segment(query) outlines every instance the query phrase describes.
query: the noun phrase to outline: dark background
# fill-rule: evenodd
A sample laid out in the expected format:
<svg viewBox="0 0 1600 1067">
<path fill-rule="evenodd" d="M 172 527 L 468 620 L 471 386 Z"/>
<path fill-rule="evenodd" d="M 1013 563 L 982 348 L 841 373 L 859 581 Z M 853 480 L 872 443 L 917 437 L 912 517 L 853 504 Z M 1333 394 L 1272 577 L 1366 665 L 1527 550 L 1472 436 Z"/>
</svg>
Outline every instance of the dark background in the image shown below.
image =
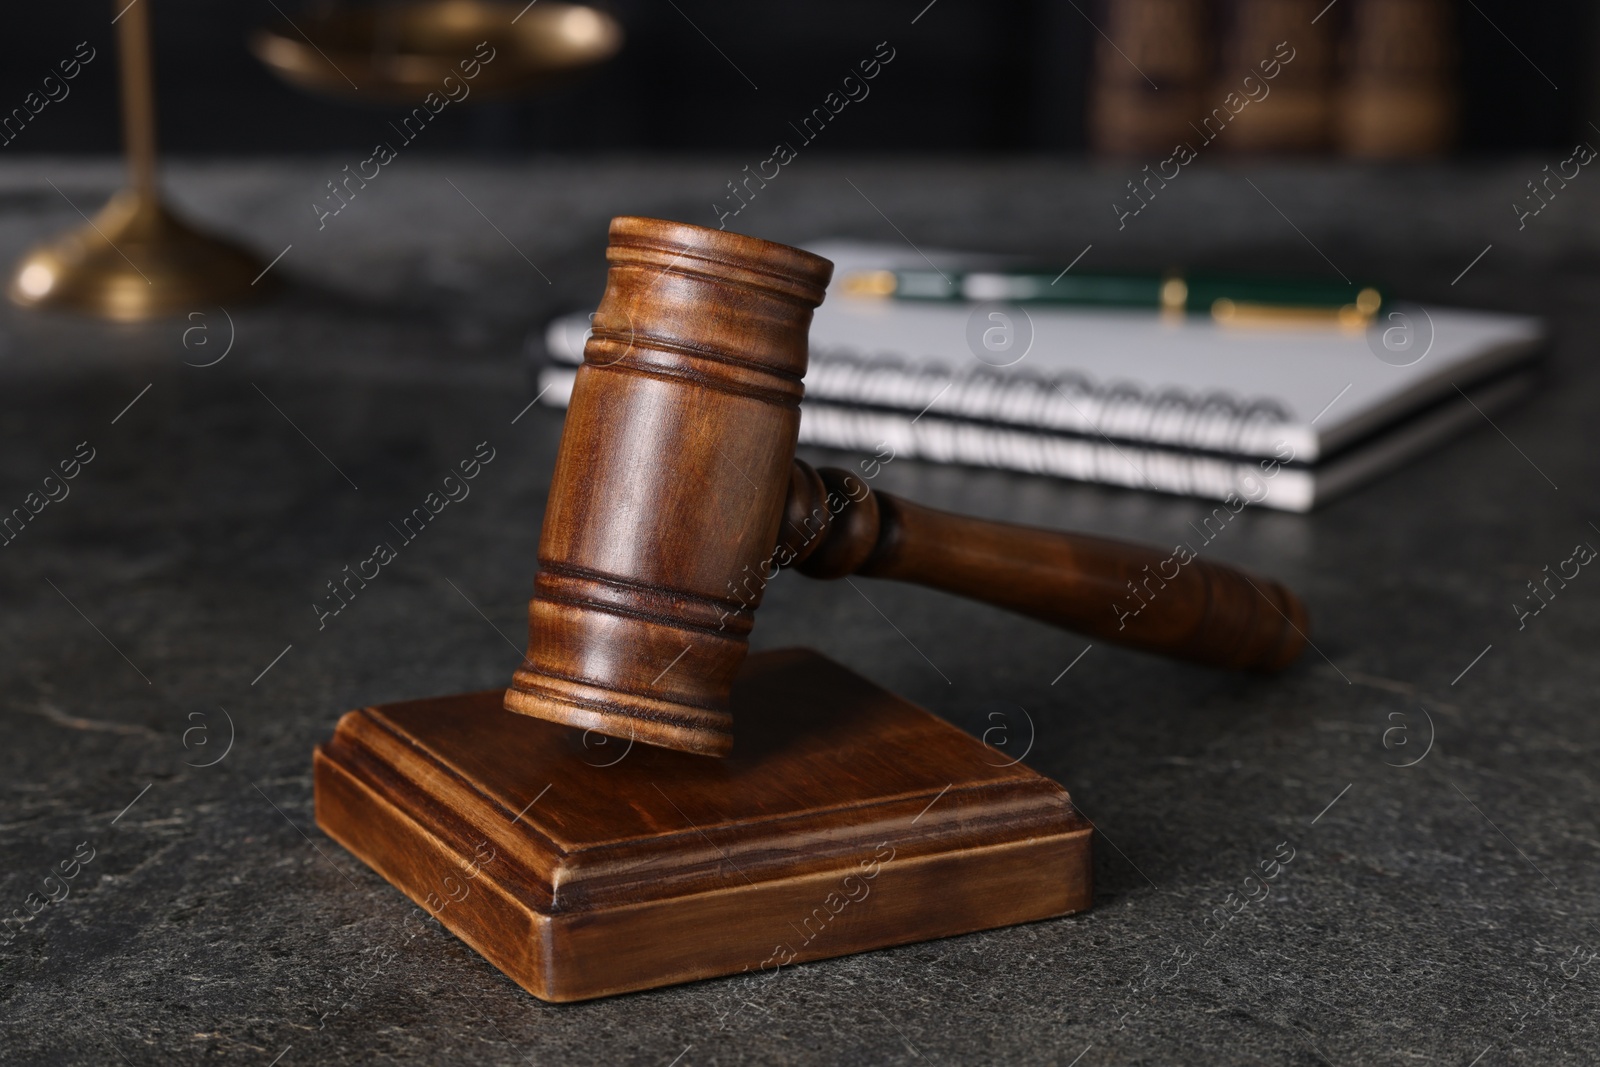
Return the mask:
<svg viewBox="0 0 1600 1067">
<path fill-rule="evenodd" d="M 445 109 L 418 149 L 499 153 L 648 150 L 765 152 L 884 39 L 899 55 L 872 84 L 872 108 L 847 108 L 807 152 L 1073 152 L 1085 149 L 1083 114 L 1097 0 L 940 0 L 912 26 L 927 0 L 815 0 L 809 3 L 751 3 L 744 0 L 616 0 L 602 4 L 619 16 L 629 37 L 619 58 L 581 82 L 523 102 Z M 250 29 L 281 20 L 270 0 L 140 0 L 153 4 L 162 145 L 172 153 L 274 154 L 345 149 L 373 140 L 404 109 L 362 106 L 304 94 L 276 80 L 245 48 Z M 1457 4 L 1462 110 L 1460 152 L 1471 155 L 1565 149 L 1600 121 L 1594 59 L 1600 58 L 1600 24 L 1595 5 L 1581 0 L 1474 0 Z M 34 123 L 0 153 L 106 153 L 119 146 L 111 4 L 10 4 L 0 45 L 0 110 L 9 111 L 84 39 L 101 52 L 46 121 Z M 314 7 L 295 0 L 277 0 L 277 7 L 292 18 Z"/>
</svg>

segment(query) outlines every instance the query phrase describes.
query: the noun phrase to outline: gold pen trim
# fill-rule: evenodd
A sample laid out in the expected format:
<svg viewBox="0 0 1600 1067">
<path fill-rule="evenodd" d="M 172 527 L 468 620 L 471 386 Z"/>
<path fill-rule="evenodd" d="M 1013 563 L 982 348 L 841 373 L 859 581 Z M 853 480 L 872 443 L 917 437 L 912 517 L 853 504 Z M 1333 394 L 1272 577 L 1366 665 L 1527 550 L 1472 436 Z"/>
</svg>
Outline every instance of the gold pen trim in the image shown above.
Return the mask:
<svg viewBox="0 0 1600 1067">
<path fill-rule="evenodd" d="M 1300 327 L 1325 329 L 1331 326 L 1349 332 L 1364 331 L 1382 305 L 1381 295 L 1374 289 L 1368 288 L 1360 291 L 1355 302 L 1338 307 L 1287 306 L 1235 301 L 1225 298 L 1214 301 L 1211 308 L 1212 319 L 1219 325 L 1238 328 L 1271 328 Z"/>
<path fill-rule="evenodd" d="M 842 292 L 848 296 L 879 297 L 892 296 L 896 291 L 898 282 L 894 272 L 886 270 L 875 270 L 853 273 L 843 279 Z"/>
</svg>

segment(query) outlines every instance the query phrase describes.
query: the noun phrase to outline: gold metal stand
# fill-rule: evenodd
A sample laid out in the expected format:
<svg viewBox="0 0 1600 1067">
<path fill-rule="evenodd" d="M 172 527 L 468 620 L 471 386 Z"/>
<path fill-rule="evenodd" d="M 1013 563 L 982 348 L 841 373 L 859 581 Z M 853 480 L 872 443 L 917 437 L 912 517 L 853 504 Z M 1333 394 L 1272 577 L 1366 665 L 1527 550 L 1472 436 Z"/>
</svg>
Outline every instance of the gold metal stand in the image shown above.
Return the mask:
<svg viewBox="0 0 1600 1067">
<path fill-rule="evenodd" d="M 251 37 L 251 50 L 274 73 L 296 87 L 353 102 L 382 103 L 421 103 L 429 94 L 445 95 L 468 86 L 473 100 L 531 93 L 565 83 L 614 56 L 623 47 L 624 31 L 618 20 L 598 7 L 550 0 L 404 0 L 398 3 L 365 3 L 314 13 L 258 30 Z"/>
<path fill-rule="evenodd" d="M 118 23 L 125 147 L 133 186 L 118 193 L 87 224 L 35 247 L 20 262 L 8 288 L 11 299 L 24 306 L 57 308 L 128 321 L 141 320 L 254 297 L 270 284 L 265 278 L 254 284 L 266 264 L 241 247 L 194 229 L 172 214 L 161 201 L 156 182 L 155 112 L 148 11 L 151 0 L 139 0 L 125 9 Z"/>
</svg>

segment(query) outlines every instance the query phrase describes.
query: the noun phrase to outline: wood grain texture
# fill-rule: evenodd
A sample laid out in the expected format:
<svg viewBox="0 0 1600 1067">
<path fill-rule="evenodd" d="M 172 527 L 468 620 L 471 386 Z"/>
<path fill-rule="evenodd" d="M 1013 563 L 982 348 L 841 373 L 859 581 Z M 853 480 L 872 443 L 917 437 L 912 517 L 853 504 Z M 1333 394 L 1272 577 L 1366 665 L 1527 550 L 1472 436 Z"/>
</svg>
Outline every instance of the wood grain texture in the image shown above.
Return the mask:
<svg viewBox="0 0 1600 1067">
<path fill-rule="evenodd" d="M 1181 564 L 1171 553 L 1115 540 L 976 519 L 928 508 L 873 489 L 849 471 L 827 468 L 817 471 L 796 459 L 783 534 L 790 564 L 814 578 L 837 578 L 852 574 L 912 582 L 994 604 L 1101 640 L 1222 667 L 1271 671 L 1285 667 L 1304 650 L 1308 620 L 1304 605 L 1281 583 L 1195 558 Z"/>
<path fill-rule="evenodd" d="M 964 519 L 870 491 L 847 507 L 831 503 L 841 493 L 854 496 L 842 472 L 818 472 L 794 460 L 809 324 L 831 274 L 831 263 L 798 249 L 684 224 L 623 217 L 611 223 L 608 282 L 572 393 L 541 535 L 526 657 L 504 696 L 508 710 L 651 745 L 720 757 L 734 746 L 729 696 L 766 585 L 784 564 L 823 578 L 857 573 L 916 582 L 995 604 L 1105 640 L 1220 666 L 1274 669 L 1294 660 L 1305 641 L 1306 612 L 1287 589 L 1199 560 L 1177 566 L 1157 551 L 1084 536 Z"/>
<path fill-rule="evenodd" d="M 793 248 L 723 232 L 651 219 L 618 218 L 611 223 L 608 282 L 572 393 L 543 525 L 527 658 L 506 693 L 506 708 L 665 747 L 721 755 L 733 744 L 727 702 L 732 680 L 745 654 L 751 617 L 733 614 L 746 602 L 734 596 L 734 576 L 772 552 L 797 436 L 809 321 L 831 274 L 831 262 Z"/>
<path fill-rule="evenodd" d="M 503 711 L 497 690 L 350 711 L 315 758 L 317 824 L 530 992 L 551 1001 L 577 1000 L 745 971 L 768 977 L 783 965 L 1081 911 L 1091 900 L 1090 830 L 1064 789 L 936 718 L 806 649 L 750 656 L 733 691 L 743 726 L 731 758 L 718 761 L 614 739 L 600 746 L 556 725 Z"/>
</svg>

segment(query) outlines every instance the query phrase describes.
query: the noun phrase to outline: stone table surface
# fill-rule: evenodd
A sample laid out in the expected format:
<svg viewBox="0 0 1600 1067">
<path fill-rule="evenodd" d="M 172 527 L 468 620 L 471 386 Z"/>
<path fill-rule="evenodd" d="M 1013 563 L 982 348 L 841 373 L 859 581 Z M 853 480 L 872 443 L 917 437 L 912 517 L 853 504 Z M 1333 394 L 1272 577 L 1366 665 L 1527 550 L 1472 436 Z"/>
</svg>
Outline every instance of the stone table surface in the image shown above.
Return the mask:
<svg viewBox="0 0 1600 1067">
<path fill-rule="evenodd" d="M 502 685 L 517 662 L 561 413 L 534 406 L 526 340 L 554 313 L 590 305 L 602 287 L 605 220 L 623 212 L 706 222 L 747 159 L 618 158 L 469 162 L 402 156 L 320 228 L 313 204 L 346 159 L 172 164 L 166 183 L 182 212 L 259 248 L 285 286 L 274 300 L 134 327 L 0 309 L 0 511 L 20 506 L 64 460 L 93 456 L 1 553 L 0 914 L 30 915 L 0 936 L 0 1060 L 7 1064 L 341 1063 L 600 1064 L 1580 1064 L 1600 1059 L 1600 791 L 1595 782 L 1600 578 L 1583 571 L 1519 627 L 1528 582 L 1600 538 L 1597 472 L 1600 186 L 1581 176 L 1532 218 L 1507 208 L 1549 159 L 1434 168 L 1201 163 L 1120 224 L 1110 207 L 1139 167 L 1042 160 L 800 159 L 729 224 L 780 241 L 846 236 L 1070 257 L 1092 244 L 1086 265 L 1159 268 L 1174 262 L 1389 277 L 1413 299 L 1539 312 L 1555 327 L 1547 383 L 1534 397 L 1444 448 L 1310 516 L 1246 509 L 1205 551 L 1285 580 L 1309 601 L 1317 648 L 1278 678 L 1229 674 L 1094 645 L 989 608 L 890 583 L 774 582 L 754 633 L 755 648 L 808 644 L 976 734 L 1005 721 L 1008 749 L 1067 786 L 1097 826 L 1095 907 L 1083 915 L 784 969 L 761 1002 L 735 1015 L 735 984 L 719 980 L 565 1007 L 532 999 L 313 826 L 310 752 L 350 706 Z M 1199 501 L 898 460 L 877 484 L 916 499 L 998 518 L 1173 544 L 1208 510 Z M 113 160 L 41 160 L 0 166 L 0 262 L 94 210 L 120 179 Z M 334 579 L 485 440 L 494 456 L 470 490 L 337 616 L 319 622 L 313 605 Z M 1290 855 L 1265 898 L 1202 934 L 1262 861 Z"/>
</svg>

